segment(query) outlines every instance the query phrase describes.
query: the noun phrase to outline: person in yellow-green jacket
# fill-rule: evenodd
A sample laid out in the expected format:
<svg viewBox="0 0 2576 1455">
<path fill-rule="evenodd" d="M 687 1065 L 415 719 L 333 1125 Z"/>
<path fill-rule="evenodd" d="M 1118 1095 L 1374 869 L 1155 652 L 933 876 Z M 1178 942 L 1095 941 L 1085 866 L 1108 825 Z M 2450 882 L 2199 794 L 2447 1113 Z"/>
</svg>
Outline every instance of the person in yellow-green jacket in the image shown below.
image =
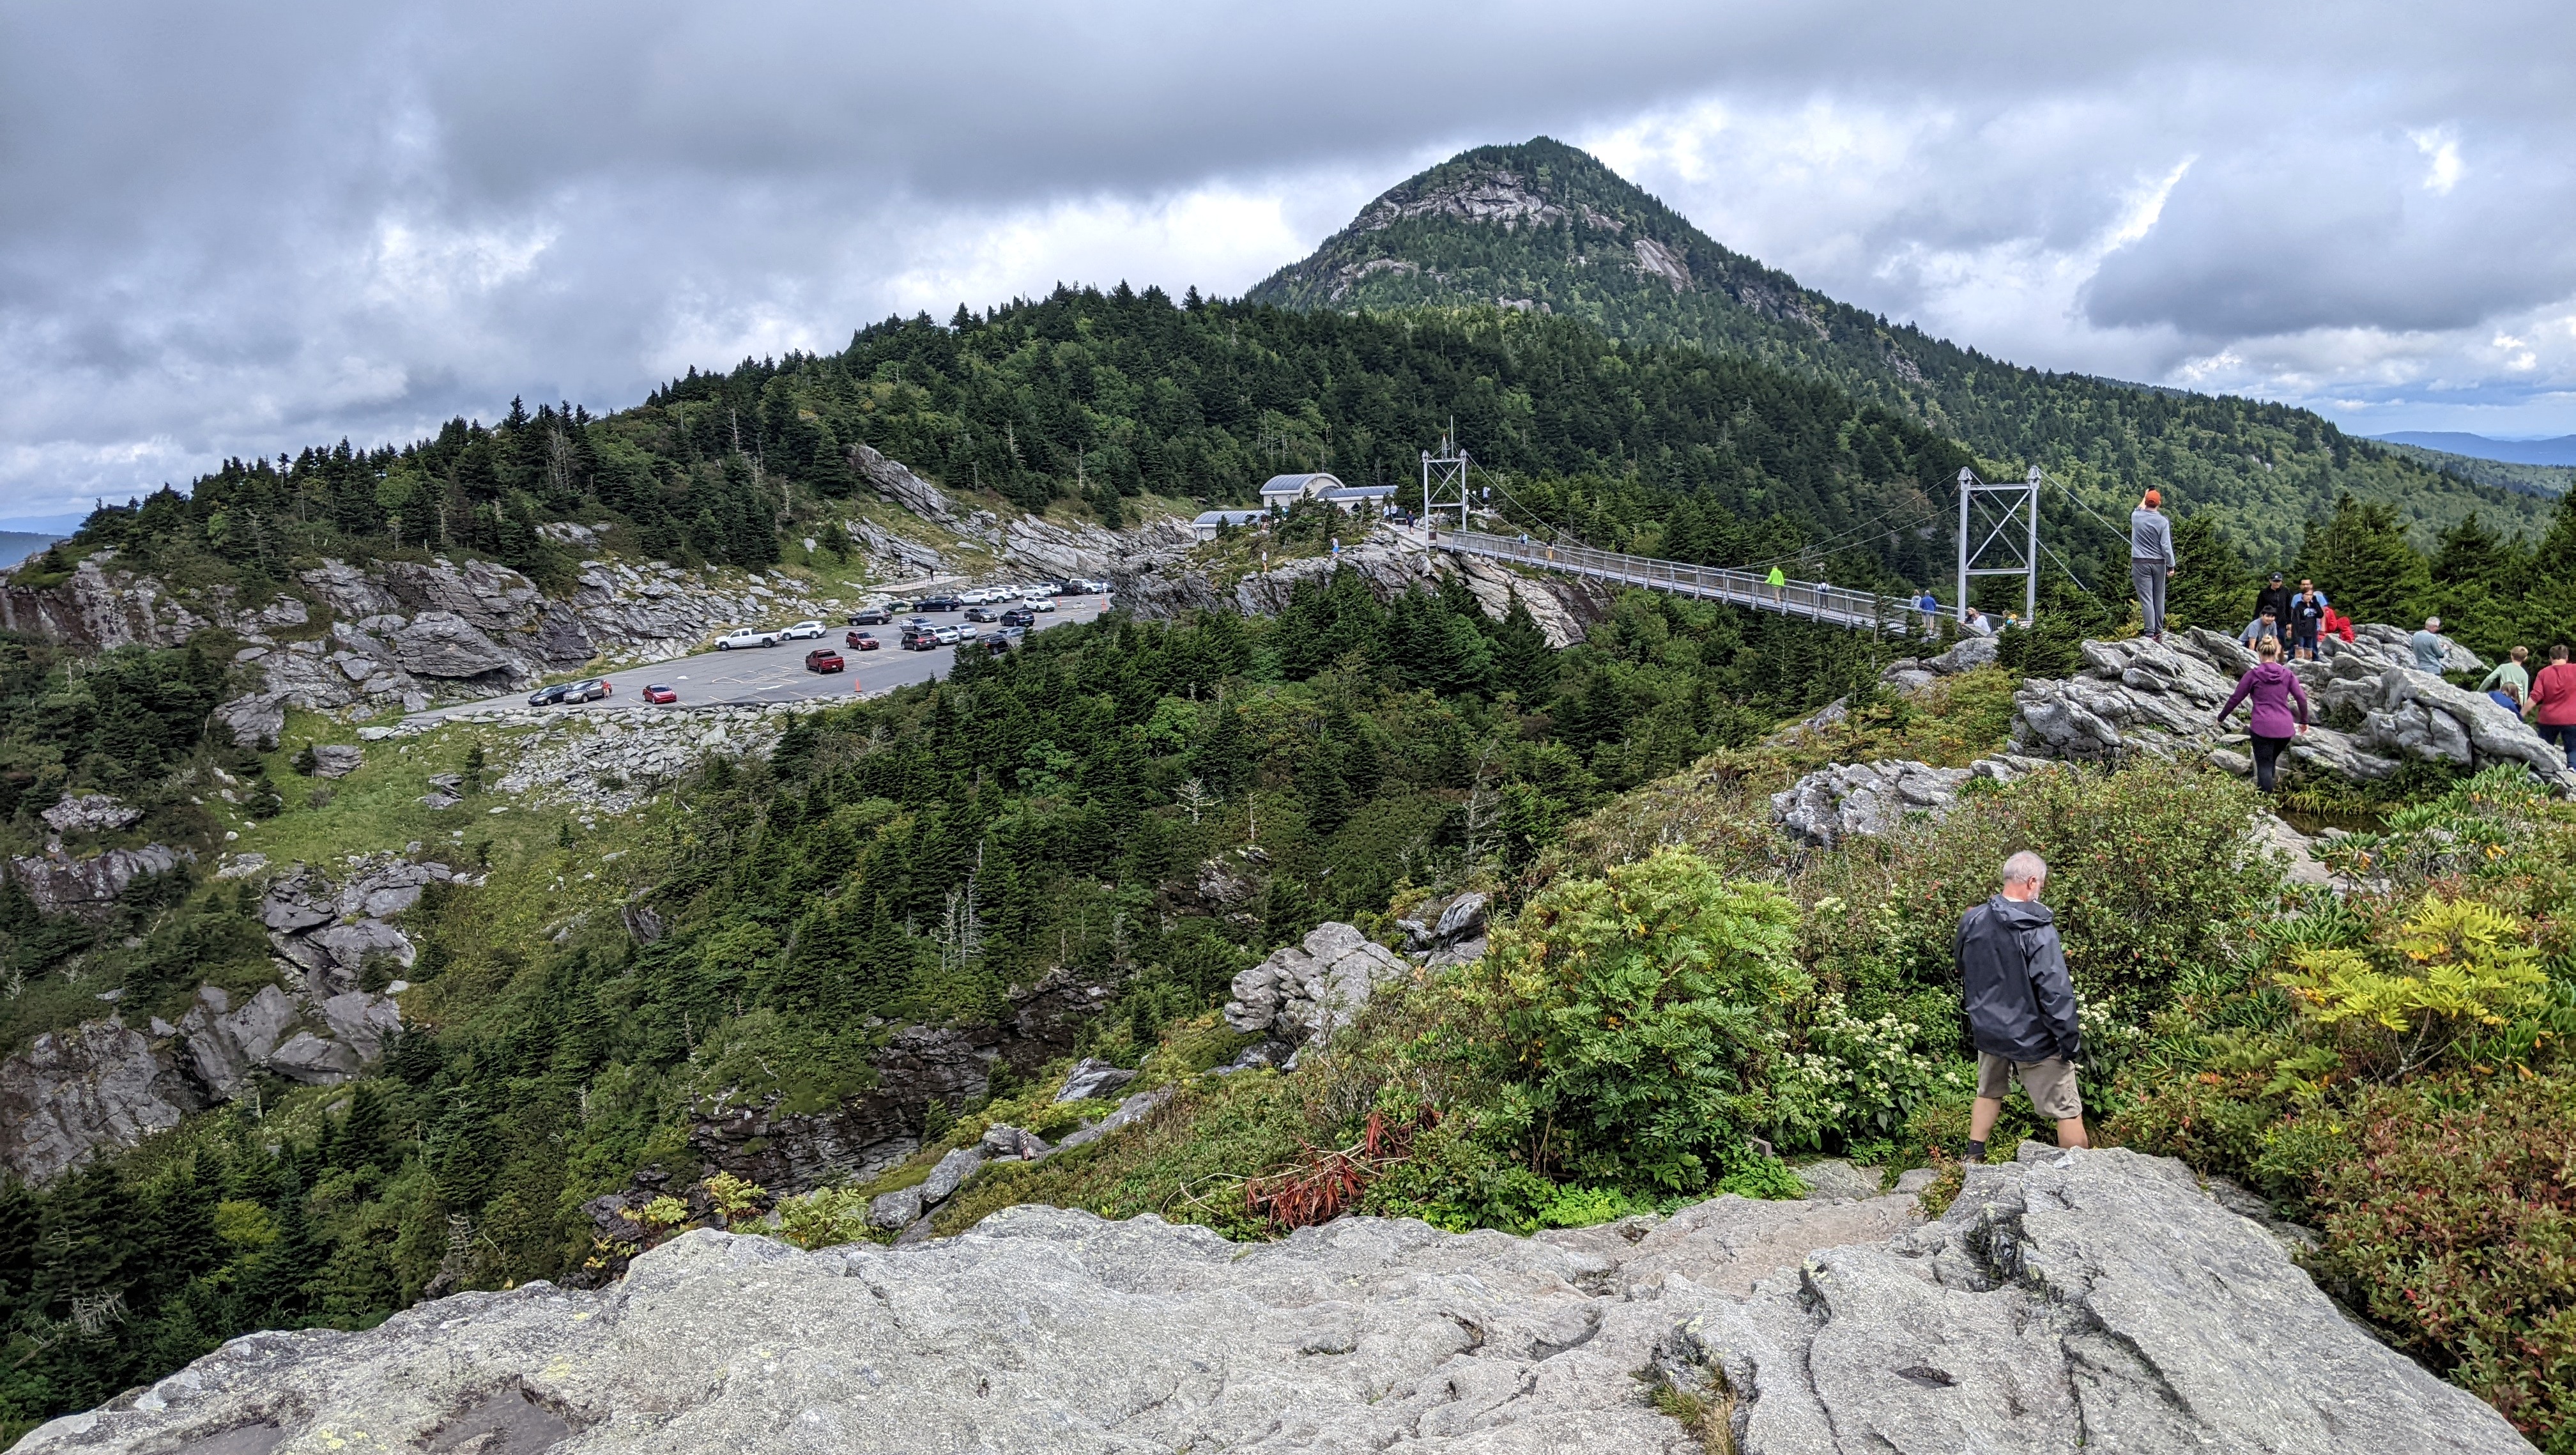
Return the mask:
<svg viewBox="0 0 2576 1455">
<path fill-rule="evenodd" d="M 1785 602 L 1785 586 L 1787 579 L 1782 567 L 1774 565 L 1768 574 L 1767 583 L 1773 590 L 1775 602 Z"/>
</svg>

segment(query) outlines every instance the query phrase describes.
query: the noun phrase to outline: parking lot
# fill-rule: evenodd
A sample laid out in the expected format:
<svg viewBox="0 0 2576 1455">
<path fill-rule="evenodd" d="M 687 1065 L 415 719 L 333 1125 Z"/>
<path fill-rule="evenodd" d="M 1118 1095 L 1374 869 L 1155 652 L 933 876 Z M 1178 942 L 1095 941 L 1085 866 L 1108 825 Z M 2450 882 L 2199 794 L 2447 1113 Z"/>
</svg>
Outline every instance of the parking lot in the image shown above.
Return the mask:
<svg viewBox="0 0 2576 1455">
<path fill-rule="evenodd" d="M 945 676 L 959 647 L 909 652 L 900 648 L 900 613 L 892 625 L 863 628 L 883 643 L 877 651 L 864 652 L 844 646 L 845 624 L 833 623 L 823 639 L 784 641 L 774 647 L 708 652 L 603 674 L 616 687 L 613 695 L 595 702 L 557 706 L 555 712 L 643 707 L 641 695 L 646 684 L 670 685 L 679 695 L 672 711 L 697 706 L 755 704 L 818 697 L 879 696 L 896 688 Z M 1108 607 L 1107 596 L 1056 597 L 1056 612 L 1038 616 L 1036 630 L 1092 619 Z M 410 715 L 405 721 L 428 724 L 456 714 L 525 705 L 526 691 L 483 700 L 452 704 Z M 843 673 L 808 673 L 802 665 L 806 652 L 819 645 L 839 649 L 848 665 Z M 962 612 L 927 614 L 940 625 L 963 624 Z"/>
</svg>

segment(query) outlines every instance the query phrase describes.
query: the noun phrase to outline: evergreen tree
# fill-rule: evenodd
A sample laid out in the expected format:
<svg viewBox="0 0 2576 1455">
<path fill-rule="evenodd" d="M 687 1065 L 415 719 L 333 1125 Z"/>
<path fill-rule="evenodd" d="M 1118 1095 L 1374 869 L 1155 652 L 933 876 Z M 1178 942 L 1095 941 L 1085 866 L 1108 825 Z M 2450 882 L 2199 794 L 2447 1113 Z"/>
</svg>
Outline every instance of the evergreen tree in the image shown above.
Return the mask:
<svg viewBox="0 0 2576 1455">
<path fill-rule="evenodd" d="M 2298 558 L 2297 574 L 2312 579 L 2341 612 L 2358 621 L 2403 625 L 2429 581 L 2425 560 L 2409 546 L 2393 511 L 2385 503 L 2360 501 L 2344 494 L 2327 520 L 2310 522 Z"/>
</svg>

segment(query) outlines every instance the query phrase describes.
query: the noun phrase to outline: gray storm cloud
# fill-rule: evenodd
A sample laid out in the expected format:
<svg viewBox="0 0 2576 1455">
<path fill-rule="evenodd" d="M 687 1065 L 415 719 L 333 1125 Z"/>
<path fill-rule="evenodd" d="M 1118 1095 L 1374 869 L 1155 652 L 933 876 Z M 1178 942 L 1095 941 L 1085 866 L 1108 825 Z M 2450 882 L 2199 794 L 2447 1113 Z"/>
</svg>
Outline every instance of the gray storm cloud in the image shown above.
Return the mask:
<svg viewBox="0 0 2576 1455">
<path fill-rule="evenodd" d="M 1961 269 L 2020 250 L 2079 257 L 2141 183 L 2193 159 L 2144 233 L 2107 249 L 2060 303 L 2038 282 L 1999 341 L 2048 366 L 2153 369 L 2320 330 L 2457 331 L 2563 304 L 2576 283 L 2567 174 L 2569 20 L 2538 4 L 2440 16 L 2393 5 L 2284 16 L 2213 4 L 2091 17 L 2065 7 L 1643 4 L 1107 6 L 285 4 L 0 7 L 0 476 L 0 511 L 35 511 L 184 478 L 218 459 L 340 437 L 405 439 L 449 412 L 491 413 L 513 393 L 622 405 L 685 358 L 708 366 L 801 340 L 828 345 L 887 310 L 949 306 L 926 291 L 958 279 L 979 306 L 1074 275 L 1239 289 L 1321 237 L 1370 194 L 1448 148 L 1544 133 L 1583 136 L 1714 101 L 1788 125 L 1820 104 L 1887 117 L 1909 149 L 1901 177 L 1837 190 L 1832 158 L 1799 172 L 1757 147 L 1703 176 L 1640 177 L 1721 235 L 1871 308 L 1975 325 Z M 1129 264 L 1081 209 L 1168 209 L 1210 191 L 1277 202 L 1279 256 L 1186 210 Z M 2498 399 L 2542 388 L 2550 368 L 2492 366 Z M 1719 223 L 1760 200 L 1746 237 Z M 2431 186 L 2440 144 L 2452 146 L 2449 181 Z"/>
</svg>

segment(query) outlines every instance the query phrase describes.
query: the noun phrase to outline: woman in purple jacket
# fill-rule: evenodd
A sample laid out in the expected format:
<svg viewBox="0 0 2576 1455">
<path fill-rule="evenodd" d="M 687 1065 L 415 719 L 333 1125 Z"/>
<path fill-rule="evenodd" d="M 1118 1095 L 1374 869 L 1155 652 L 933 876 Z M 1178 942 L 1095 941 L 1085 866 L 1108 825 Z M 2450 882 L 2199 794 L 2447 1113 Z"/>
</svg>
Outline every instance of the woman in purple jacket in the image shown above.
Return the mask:
<svg viewBox="0 0 2576 1455">
<path fill-rule="evenodd" d="M 2222 725 L 2240 702 L 2251 700 L 2249 728 L 2252 742 L 2257 788 L 2268 793 L 2274 789 L 2276 761 L 2295 735 L 2307 732 L 2310 705 L 2295 671 L 2280 661 L 2281 645 L 2277 637 L 2265 637 L 2256 643 L 2260 662 L 2242 677 L 2234 692 L 2219 712 L 2217 721 Z M 2294 720 L 2289 705 L 2294 698 L 2298 709 Z"/>
</svg>

